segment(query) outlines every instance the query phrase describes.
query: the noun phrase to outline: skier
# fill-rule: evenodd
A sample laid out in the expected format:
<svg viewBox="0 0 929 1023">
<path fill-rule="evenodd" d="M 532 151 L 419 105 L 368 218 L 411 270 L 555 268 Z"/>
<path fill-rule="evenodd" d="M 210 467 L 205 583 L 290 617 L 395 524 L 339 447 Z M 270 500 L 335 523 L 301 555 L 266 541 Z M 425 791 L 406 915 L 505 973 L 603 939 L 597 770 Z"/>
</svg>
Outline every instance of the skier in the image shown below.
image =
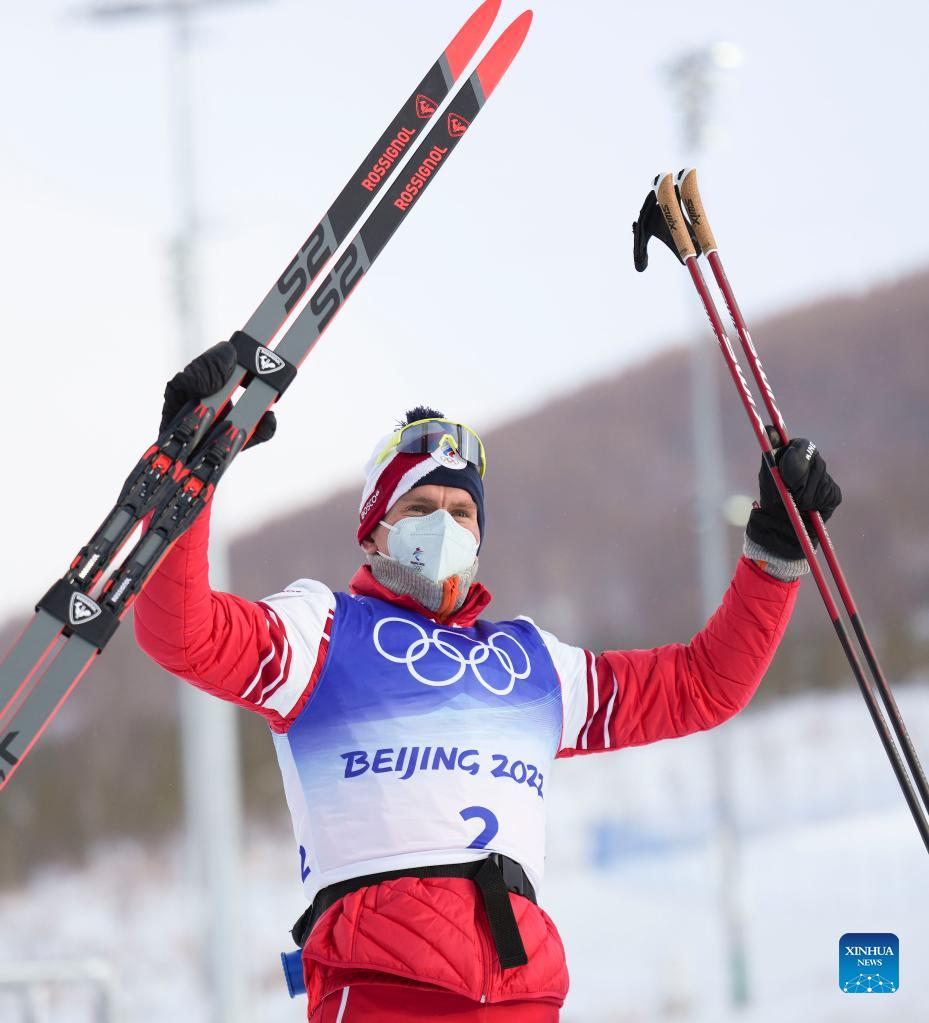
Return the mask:
<svg viewBox="0 0 929 1023">
<path fill-rule="evenodd" d="M 526 618 L 494 623 L 482 617 L 492 596 L 475 578 L 484 526 L 484 448 L 474 431 L 422 406 L 376 446 L 366 468 L 357 535 L 366 560 L 343 593 L 303 578 L 259 603 L 211 590 L 208 579 L 209 508 L 176 544 L 136 602 L 135 629 L 140 646 L 165 669 L 206 691 L 264 715 L 271 729 L 299 850 L 299 868 L 310 907 L 296 924 L 311 1023 L 436 1019 L 540 1023 L 556 1021 L 569 986 L 564 950 L 555 925 L 536 900 L 543 872 L 545 803 L 553 759 L 640 745 L 715 727 L 739 712 L 751 699 L 786 628 L 806 564 L 769 474 L 762 465 L 760 502 L 750 515 L 743 555 L 719 609 L 691 642 L 644 650 L 595 652 L 568 645 Z M 830 516 L 842 498 L 815 446 L 797 438 L 779 452 L 779 467 L 802 512 Z M 235 370 L 235 351 L 224 341 L 196 359 L 166 387 L 163 426 L 187 403 L 217 390 Z M 270 412 L 256 430 L 251 443 L 269 439 L 276 427 Z"/>
</svg>

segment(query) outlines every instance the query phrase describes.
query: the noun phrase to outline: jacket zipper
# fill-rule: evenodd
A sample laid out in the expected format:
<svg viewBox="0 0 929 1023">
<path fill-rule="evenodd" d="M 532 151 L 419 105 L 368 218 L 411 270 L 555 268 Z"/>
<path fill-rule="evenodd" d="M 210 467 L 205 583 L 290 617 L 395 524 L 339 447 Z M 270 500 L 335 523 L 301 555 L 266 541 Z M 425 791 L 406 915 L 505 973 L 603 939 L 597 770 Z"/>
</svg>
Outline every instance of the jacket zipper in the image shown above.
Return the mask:
<svg viewBox="0 0 929 1023">
<path fill-rule="evenodd" d="M 490 960 L 491 949 L 488 948 L 484 938 L 482 922 L 478 922 L 477 931 L 483 955 L 483 973 L 482 992 L 480 998 L 480 1003 L 486 1003 L 489 992 L 491 967 Z M 495 946 L 493 950 L 495 954 Z"/>
</svg>

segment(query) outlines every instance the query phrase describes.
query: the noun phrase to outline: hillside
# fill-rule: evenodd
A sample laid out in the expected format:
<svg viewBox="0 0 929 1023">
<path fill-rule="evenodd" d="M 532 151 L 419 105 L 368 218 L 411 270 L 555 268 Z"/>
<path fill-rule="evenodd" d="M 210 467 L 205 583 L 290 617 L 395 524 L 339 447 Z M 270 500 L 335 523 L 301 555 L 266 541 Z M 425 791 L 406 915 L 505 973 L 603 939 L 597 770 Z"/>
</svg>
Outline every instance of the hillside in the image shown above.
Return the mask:
<svg viewBox="0 0 929 1023">
<path fill-rule="evenodd" d="M 565 396 L 534 413 L 488 433 L 487 525 L 480 577 L 495 595 L 494 612 L 499 617 L 525 612 L 573 643 L 595 646 L 646 646 L 686 639 L 700 626 L 698 571 L 692 513 L 695 486 L 690 435 L 689 351 L 674 349 L 641 366 Z M 929 273 L 863 294 L 832 299 L 766 321 L 754 331 L 789 427 L 819 443 L 846 496 L 830 530 L 866 620 L 876 632 L 895 639 L 885 656 L 897 675 L 917 663 L 920 627 L 929 611 L 929 533 L 925 512 L 929 481 L 921 471 L 929 438 Z M 236 591 L 255 596 L 275 591 L 298 574 L 319 578 L 335 588 L 343 587 L 360 560 L 355 540 L 358 490 L 352 489 L 261 526 L 260 533 L 241 537 L 232 547 Z M 809 584 L 767 690 L 831 683 L 844 676 L 831 662 L 832 639 L 813 586 Z M 727 482 L 731 491 L 755 495 L 760 454 L 722 360 L 718 360 Z M 741 529 L 729 528 L 733 561 L 741 545 Z M 827 640 L 828 652 L 819 651 L 818 638 Z"/>
</svg>

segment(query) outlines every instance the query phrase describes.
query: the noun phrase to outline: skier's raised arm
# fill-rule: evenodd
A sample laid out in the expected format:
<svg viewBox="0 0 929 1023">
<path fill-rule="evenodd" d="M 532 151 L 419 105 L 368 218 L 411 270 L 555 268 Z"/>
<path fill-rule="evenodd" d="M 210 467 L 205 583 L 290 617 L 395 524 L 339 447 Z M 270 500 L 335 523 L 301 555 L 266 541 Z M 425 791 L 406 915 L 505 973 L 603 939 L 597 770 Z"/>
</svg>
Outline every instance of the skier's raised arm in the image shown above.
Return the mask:
<svg viewBox="0 0 929 1023">
<path fill-rule="evenodd" d="M 327 645 L 334 604 L 334 594 L 321 584 L 303 580 L 291 589 L 259 603 L 231 594 L 212 590 L 209 583 L 208 545 L 210 512 L 208 507 L 173 547 L 135 604 L 135 630 L 140 647 L 165 669 L 212 694 L 261 713 L 275 730 L 283 730 L 302 706 L 315 681 Z M 195 359 L 166 385 L 162 429 L 188 404 L 222 388 L 236 367 L 235 349 L 229 342 L 220 343 Z M 266 414 L 249 443 L 260 443 L 272 437 L 276 426 L 272 413 Z M 295 622 L 289 611 L 294 595 L 300 593 L 301 613 Z"/>
<path fill-rule="evenodd" d="M 598 654 L 562 643 L 551 634 L 542 632 L 563 686 L 564 728 L 558 756 L 563 757 L 640 745 L 708 729 L 727 720 L 747 705 L 764 675 L 785 630 L 796 599 L 800 576 L 810 571 L 764 462 L 759 477 L 761 498 L 747 525 L 744 553 L 721 605 L 703 629 L 687 644 L 674 644 L 647 650 L 606 651 Z M 815 509 L 827 520 L 841 500 L 841 492 L 827 472 L 824 459 L 806 439 L 795 439 L 778 454 L 778 465 L 802 512 L 815 545 L 808 514 Z"/>
</svg>

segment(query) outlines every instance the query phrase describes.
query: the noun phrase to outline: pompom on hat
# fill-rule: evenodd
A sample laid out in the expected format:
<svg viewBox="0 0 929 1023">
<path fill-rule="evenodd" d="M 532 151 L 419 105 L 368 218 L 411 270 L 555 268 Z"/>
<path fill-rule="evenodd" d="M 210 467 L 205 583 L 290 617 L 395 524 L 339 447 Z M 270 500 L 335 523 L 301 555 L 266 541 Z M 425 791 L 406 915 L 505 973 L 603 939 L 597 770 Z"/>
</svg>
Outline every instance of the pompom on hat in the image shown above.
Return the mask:
<svg viewBox="0 0 929 1023">
<path fill-rule="evenodd" d="M 444 446 L 429 453 L 406 453 L 395 450 L 382 460 L 378 460 L 400 430 L 384 435 L 376 445 L 364 468 L 365 482 L 359 508 L 360 521 L 357 536 L 359 543 L 368 538 L 400 497 L 419 485 L 435 485 L 461 488 L 469 493 L 477 507 L 477 517 L 481 540 L 484 535 L 484 496 L 483 483 L 478 468 L 460 456 L 453 446 Z M 405 425 L 427 418 L 444 418 L 442 414 L 430 409 L 420 407 L 407 413 Z"/>
</svg>

